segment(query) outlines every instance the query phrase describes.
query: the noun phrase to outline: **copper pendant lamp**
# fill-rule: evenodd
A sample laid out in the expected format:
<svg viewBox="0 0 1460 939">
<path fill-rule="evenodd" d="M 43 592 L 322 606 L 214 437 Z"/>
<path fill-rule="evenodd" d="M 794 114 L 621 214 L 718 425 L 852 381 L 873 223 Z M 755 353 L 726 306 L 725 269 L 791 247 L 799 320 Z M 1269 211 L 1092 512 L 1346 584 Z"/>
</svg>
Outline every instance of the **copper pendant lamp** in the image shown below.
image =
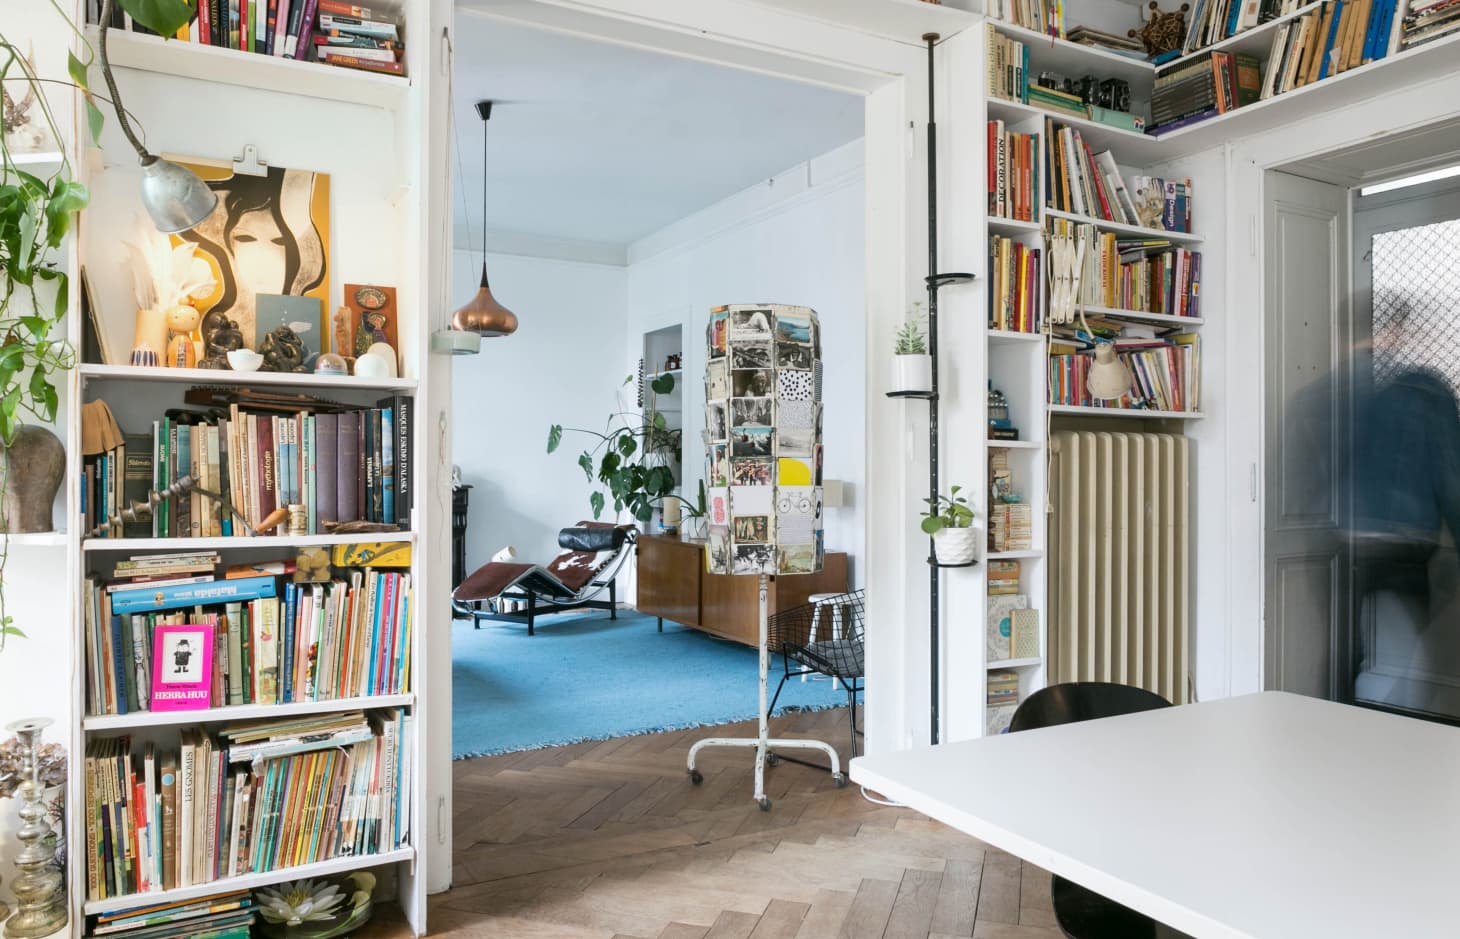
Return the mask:
<svg viewBox="0 0 1460 939">
<path fill-rule="evenodd" d="M 491 117 L 492 101 L 481 101 L 476 104 L 476 109 L 483 123 L 483 136 L 484 144 L 482 241 L 483 261 L 479 290 L 467 304 L 455 311 L 452 318 L 452 328 L 459 331 L 472 332 L 487 338 L 508 336 L 515 332 L 518 326 L 518 317 L 494 298 L 490 290 L 486 262 L 486 154 L 487 122 Z"/>
</svg>

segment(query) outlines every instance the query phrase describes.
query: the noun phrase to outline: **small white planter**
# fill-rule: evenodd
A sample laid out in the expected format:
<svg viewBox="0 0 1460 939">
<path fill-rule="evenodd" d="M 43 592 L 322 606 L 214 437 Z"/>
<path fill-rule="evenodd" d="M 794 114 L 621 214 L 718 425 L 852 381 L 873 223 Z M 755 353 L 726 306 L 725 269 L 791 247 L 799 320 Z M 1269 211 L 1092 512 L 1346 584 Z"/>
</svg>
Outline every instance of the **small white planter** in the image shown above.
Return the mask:
<svg viewBox="0 0 1460 939">
<path fill-rule="evenodd" d="M 932 360 L 930 355 L 893 355 L 892 388 L 893 392 L 930 392 L 932 388 Z"/>
<path fill-rule="evenodd" d="M 935 559 L 938 563 L 944 565 L 965 565 L 975 561 L 977 554 L 979 529 L 972 527 L 967 528 L 942 528 L 933 535 Z"/>
</svg>

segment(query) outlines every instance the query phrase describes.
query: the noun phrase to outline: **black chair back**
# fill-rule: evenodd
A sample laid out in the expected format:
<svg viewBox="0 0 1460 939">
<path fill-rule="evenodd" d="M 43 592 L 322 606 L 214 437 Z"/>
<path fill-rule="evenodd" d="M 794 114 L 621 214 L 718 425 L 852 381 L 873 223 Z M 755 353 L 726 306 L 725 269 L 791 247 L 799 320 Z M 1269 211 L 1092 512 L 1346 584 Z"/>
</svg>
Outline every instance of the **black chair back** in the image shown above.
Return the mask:
<svg viewBox="0 0 1460 939">
<path fill-rule="evenodd" d="M 1037 691 L 1018 706 L 1010 724 L 1009 731 L 1015 732 L 1151 710 L 1171 706 L 1170 702 L 1158 694 L 1136 687 L 1108 682 L 1075 682 L 1053 685 Z"/>
</svg>

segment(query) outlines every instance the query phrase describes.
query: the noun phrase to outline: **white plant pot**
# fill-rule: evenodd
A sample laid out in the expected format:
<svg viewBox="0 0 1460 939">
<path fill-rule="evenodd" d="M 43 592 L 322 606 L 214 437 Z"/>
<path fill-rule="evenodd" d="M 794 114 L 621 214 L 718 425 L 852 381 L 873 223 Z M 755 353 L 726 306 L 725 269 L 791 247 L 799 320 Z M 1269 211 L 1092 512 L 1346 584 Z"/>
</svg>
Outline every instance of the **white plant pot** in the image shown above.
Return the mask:
<svg viewBox="0 0 1460 939">
<path fill-rule="evenodd" d="M 935 558 L 940 565 L 966 565 L 976 560 L 979 529 L 972 527 L 967 528 L 942 528 L 933 535 Z"/>
<path fill-rule="evenodd" d="M 930 355 L 895 355 L 893 359 L 892 390 L 896 392 L 930 392 L 932 388 L 932 360 Z"/>
</svg>

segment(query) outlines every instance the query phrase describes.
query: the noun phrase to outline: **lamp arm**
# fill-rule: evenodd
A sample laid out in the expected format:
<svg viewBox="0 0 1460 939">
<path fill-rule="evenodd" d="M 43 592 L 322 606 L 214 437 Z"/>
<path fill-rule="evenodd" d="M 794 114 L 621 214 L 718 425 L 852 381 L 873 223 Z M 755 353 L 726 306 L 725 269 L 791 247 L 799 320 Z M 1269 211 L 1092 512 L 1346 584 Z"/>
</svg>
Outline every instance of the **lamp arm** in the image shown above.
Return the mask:
<svg viewBox="0 0 1460 939">
<path fill-rule="evenodd" d="M 98 52 L 103 78 L 107 86 L 120 128 L 128 141 L 136 151 L 143 166 L 156 162 L 157 158 L 148 152 L 131 127 L 126 115 L 126 108 L 122 105 L 119 93 L 109 61 L 108 52 L 108 23 L 110 22 L 115 0 L 104 0 L 99 18 L 99 29 Z"/>
</svg>

